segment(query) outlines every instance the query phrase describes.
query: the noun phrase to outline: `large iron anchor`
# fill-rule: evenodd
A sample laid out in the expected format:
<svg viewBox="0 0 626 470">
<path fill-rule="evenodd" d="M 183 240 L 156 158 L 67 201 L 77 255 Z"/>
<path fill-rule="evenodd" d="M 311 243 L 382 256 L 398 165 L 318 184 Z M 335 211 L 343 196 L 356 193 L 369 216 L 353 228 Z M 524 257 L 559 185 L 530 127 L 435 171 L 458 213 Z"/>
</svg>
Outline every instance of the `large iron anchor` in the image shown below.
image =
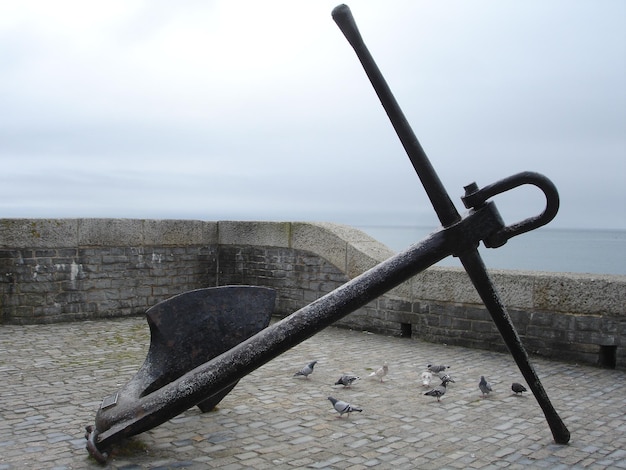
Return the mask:
<svg viewBox="0 0 626 470">
<path fill-rule="evenodd" d="M 520 173 L 482 188 L 473 183 L 466 186 L 463 201 L 468 212 L 461 215 L 453 204 L 364 43 L 348 7 L 342 4 L 333 10 L 334 19 L 356 52 L 414 167 L 442 224 L 434 233 L 276 323 L 266 327 L 274 302 L 273 293 L 263 288 L 229 286 L 216 291 L 204 290 L 182 294 L 154 307 L 168 321 L 158 322 L 148 313 L 151 332 L 151 344 L 146 363 L 129 384 L 116 393 L 104 399 L 97 413 L 95 426 L 88 426 L 86 435 L 88 451 L 100 462 L 107 462 L 107 452 L 114 443 L 157 426 L 196 405 L 205 410 L 213 406 L 230 391 L 241 378 L 340 319 L 450 255 L 458 257 L 485 305 L 543 412 L 556 442 L 563 445 L 570 441 L 570 433 L 550 401 L 478 252 L 481 240 L 488 247 L 500 247 L 510 238 L 546 224 L 554 218 L 559 208 L 558 192 L 550 180 L 539 174 L 531 172 Z M 507 226 L 490 198 L 523 184 L 535 185 L 545 194 L 546 206 L 541 214 Z M 170 351 L 162 346 L 162 336 L 174 331 L 188 331 L 174 341 L 185 341 L 184 334 L 201 331 L 195 343 L 200 349 Z M 236 335 L 230 335 L 236 324 L 228 315 L 257 312 L 258 317 Z M 188 315 L 194 318 L 191 327 L 180 328 Z M 210 300 L 212 295 L 226 296 L 215 302 Z M 216 344 L 216 348 L 202 349 L 202 345 Z M 222 301 L 227 307 L 214 309 Z M 220 320 L 226 329 L 215 327 Z M 187 355 L 191 354 L 195 360 L 187 361 Z M 178 358 L 185 364 L 176 365 Z"/>
</svg>

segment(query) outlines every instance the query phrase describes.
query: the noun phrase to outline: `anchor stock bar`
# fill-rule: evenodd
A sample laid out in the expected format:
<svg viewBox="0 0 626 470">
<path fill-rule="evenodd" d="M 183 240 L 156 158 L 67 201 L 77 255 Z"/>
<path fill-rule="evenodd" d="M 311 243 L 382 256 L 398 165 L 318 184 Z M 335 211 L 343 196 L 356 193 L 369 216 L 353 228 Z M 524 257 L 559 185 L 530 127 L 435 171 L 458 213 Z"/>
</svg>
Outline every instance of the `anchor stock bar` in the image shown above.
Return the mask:
<svg viewBox="0 0 626 470">
<path fill-rule="evenodd" d="M 460 216 L 427 157 L 363 40 L 348 5 L 339 5 L 332 12 L 333 18 L 356 53 L 418 175 L 438 217 L 444 227 L 449 227 L 458 222 Z M 565 444 L 569 442 L 570 433 L 550 401 L 529 359 L 526 351 L 508 314 L 501 301 L 477 249 L 478 244 L 471 246 L 464 245 L 453 254 L 460 259 L 467 273 L 489 312 L 500 333 L 544 413 L 556 443 Z M 555 211 L 552 217 L 548 217 L 540 224 L 535 224 L 533 228 L 546 223 L 554 217 Z M 548 205 L 558 209 L 558 194 L 556 200 Z"/>
<path fill-rule="evenodd" d="M 446 227 L 460 221 L 460 216 L 428 158 L 378 67 L 362 38 L 349 8 L 347 5 L 339 5 L 332 11 L 332 16 L 348 41 L 355 51 L 397 134 L 425 190 L 442 225 Z"/>
</svg>

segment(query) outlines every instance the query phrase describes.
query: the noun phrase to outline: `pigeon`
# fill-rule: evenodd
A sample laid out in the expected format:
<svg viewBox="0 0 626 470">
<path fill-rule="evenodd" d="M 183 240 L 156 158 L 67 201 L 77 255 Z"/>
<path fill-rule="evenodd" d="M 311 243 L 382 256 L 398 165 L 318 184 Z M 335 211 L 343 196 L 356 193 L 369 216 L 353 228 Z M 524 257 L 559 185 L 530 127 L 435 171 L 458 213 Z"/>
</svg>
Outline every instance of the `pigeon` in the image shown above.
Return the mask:
<svg viewBox="0 0 626 470">
<path fill-rule="evenodd" d="M 440 374 L 440 379 L 443 381 L 441 382 L 445 381 L 447 383 L 455 383 L 455 380 L 448 374 Z"/>
<path fill-rule="evenodd" d="M 442 372 L 449 368 L 451 366 L 445 365 L 436 365 L 428 364 L 427 367 L 428 370 L 433 373 L 437 373 Z"/>
<path fill-rule="evenodd" d="M 301 369 L 301 370 L 295 373 L 294 376 L 303 376 L 308 379 L 308 377 L 313 371 L 314 367 L 317 362 L 318 361 L 312 361 Z"/>
<path fill-rule="evenodd" d="M 330 400 L 334 408 L 339 414 L 340 419 L 344 413 L 348 413 L 348 418 L 351 412 L 363 412 L 362 408 L 357 407 L 345 402 L 329 396 L 327 400 Z"/>
<path fill-rule="evenodd" d="M 427 392 L 423 394 L 426 395 L 436 397 L 438 402 L 439 402 L 441 397 L 446 393 L 446 388 L 448 381 L 444 379 L 440 385 Z"/>
<path fill-rule="evenodd" d="M 383 378 L 387 375 L 388 371 L 388 366 L 387 362 L 384 362 L 383 366 L 374 372 L 370 373 L 368 377 L 375 377 L 380 378 L 380 382 L 383 382 Z"/>
<path fill-rule="evenodd" d="M 484 377 L 482 375 L 479 383 L 479 387 L 482 393 L 483 398 L 492 391 L 492 389 L 491 384 L 486 381 Z"/>
<path fill-rule="evenodd" d="M 511 387 L 512 391 L 516 394 L 521 394 L 522 392 L 526 392 L 527 390 L 524 385 L 514 382 Z"/>
<path fill-rule="evenodd" d="M 429 386 L 431 382 L 432 378 L 432 373 L 426 371 L 421 374 L 422 385 L 425 387 Z"/>
<path fill-rule="evenodd" d="M 343 374 L 335 383 L 334 385 L 342 385 L 345 387 L 349 387 L 356 381 L 360 379 L 360 377 L 350 374 Z"/>
</svg>

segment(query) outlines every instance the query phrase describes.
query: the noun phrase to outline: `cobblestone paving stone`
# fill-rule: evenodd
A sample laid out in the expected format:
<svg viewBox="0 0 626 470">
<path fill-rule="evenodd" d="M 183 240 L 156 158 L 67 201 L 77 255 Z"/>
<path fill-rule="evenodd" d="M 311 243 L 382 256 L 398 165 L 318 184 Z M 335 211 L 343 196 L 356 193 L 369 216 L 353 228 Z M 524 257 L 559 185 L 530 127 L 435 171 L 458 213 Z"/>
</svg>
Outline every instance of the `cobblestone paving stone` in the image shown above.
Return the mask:
<svg viewBox="0 0 626 470">
<path fill-rule="evenodd" d="M 0 470 L 26 469 L 127 469 L 206 468 L 235 469 L 337 469 L 400 468 L 487 469 L 558 468 L 626 469 L 626 372 L 532 359 L 551 400 L 573 434 L 570 445 L 555 445 L 541 410 L 532 395 L 515 396 L 510 389 L 511 381 L 524 381 L 511 357 L 507 355 L 330 327 L 243 378 L 213 412 L 202 414 L 196 407 L 154 429 L 116 445 L 106 466 L 99 465 L 85 451 L 84 426 L 92 424 L 101 400 L 127 382 L 143 363 L 149 343 L 148 325 L 142 317 L 104 321 L 32 326 L 0 325 Z M 429 362 L 448 364 L 454 380 L 441 402 L 425 395 L 419 376 Z M 329 394 L 362 407 L 364 412 L 338 418 L 328 400 Z M 332 385 L 341 373 L 350 371 L 363 377 L 350 388 Z M 293 377 L 293 373 L 313 358 L 319 361 L 309 379 Z M 382 383 L 366 376 L 388 360 L 389 374 Z M 481 374 L 493 384 L 494 392 L 483 400 L 477 385 Z"/>
</svg>

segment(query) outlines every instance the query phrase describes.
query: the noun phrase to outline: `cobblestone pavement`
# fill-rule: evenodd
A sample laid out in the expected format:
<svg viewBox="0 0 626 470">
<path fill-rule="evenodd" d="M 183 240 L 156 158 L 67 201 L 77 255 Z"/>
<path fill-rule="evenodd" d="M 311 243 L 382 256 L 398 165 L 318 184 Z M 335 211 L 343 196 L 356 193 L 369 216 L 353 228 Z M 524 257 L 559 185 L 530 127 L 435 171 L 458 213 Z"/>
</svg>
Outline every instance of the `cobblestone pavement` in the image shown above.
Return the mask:
<svg viewBox="0 0 626 470">
<path fill-rule="evenodd" d="M 203 414 L 195 408 L 150 431 L 134 437 L 114 448 L 106 469 L 207 468 L 233 469 L 364 468 L 626 468 L 626 372 L 532 359 L 551 400 L 573 434 L 570 445 L 555 445 L 541 410 L 532 395 L 515 396 L 510 389 L 512 381 L 524 382 L 510 355 L 422 342 L 414 339 L 388 337 L 330 327 L 245 377 L 213 412 Z M 51 469 L 103 468 L 85 451 L 84 426 L 92 423 L 101 400 L 124 384 L 143 363 L 149 342 L 148 326 L 143 317 L 105 321 L 33 326 L 0 326 L 0 470 L 32 468 Z M 452 365 L 449 371 L 455 380 L 441 402 L 425 395 L 419 376 L 428 362 Z M 328 400 L 329 394 L 363 408 L 363 412 L 339 419 Z M 347 370 L 363 377 L 350 388 L 332 385 Z M 319 361 L 310 379 L 293 377 L 294 372 L 311 360 Z M 388 360 L 389 374 L 382 383 L 366 376 Z M 483 400 L 477 386 L 481 374 L 493 384 L 494 392 Z"/>
</svg>

